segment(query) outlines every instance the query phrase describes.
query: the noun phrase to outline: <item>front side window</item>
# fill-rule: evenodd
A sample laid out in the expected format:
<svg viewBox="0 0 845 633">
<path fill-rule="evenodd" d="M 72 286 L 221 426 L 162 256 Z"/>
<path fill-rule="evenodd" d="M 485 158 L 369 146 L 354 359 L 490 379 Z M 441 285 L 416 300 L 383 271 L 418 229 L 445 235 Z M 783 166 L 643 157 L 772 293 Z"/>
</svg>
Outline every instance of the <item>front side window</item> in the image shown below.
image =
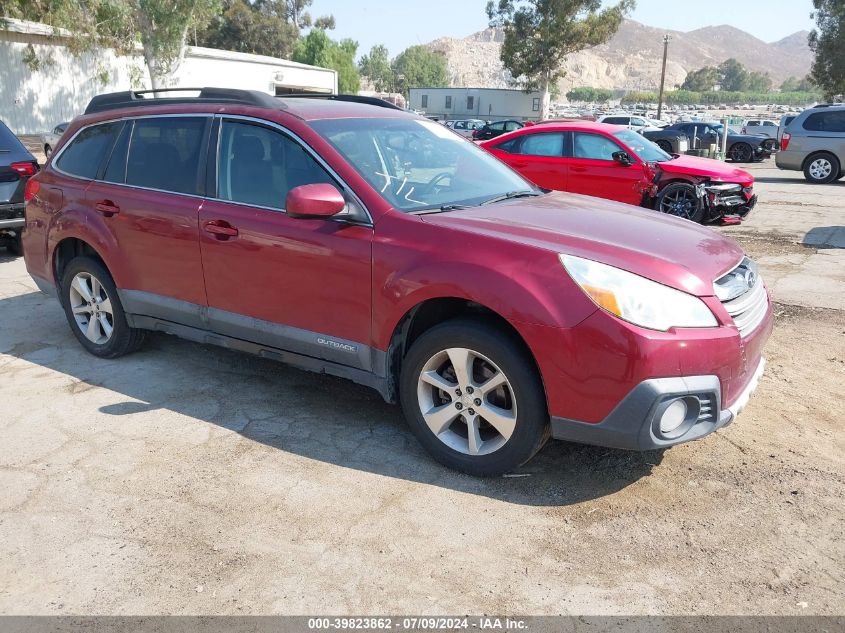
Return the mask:
<svg viewBox="0 0 845 633">
<path fill-rule="evenodd" d="M 328 173 L 296 142 L 280 132 L 262 126 L 232 121 L 223 121 L 220 134 L 217 179 L 217 198 L 244 204 L 283 210 L 289 189 L 306 184 L 327 183 L 337 185 Z"/>
<path fill-rule="evenodd" d="M 510 132 L 510 131 L 514 131 L 518 129 L 521 129 L 521 125 L 518 122 L 514 121 L 508 121 L 505 125 L 505 131 Z"/>
<path fill-rule="evenodd" d="M 56 163 L 58 169 L 73 176 L 88 179 L 94 179 L 99 168 L 106 156 L 106 152 L 110 149 L 123 122 L 110 122 L 89 127 L 79 133 L 60 155 Z"/>
<path fill-rule="evenodd" d="M 671 160 L 673 158 L 661 149 L 656 144 L 637 133 L 629 130 L 624 130 L 614 134 L 615 137 L 621 141 L 635 154 L 644 162 L 662 162 Z"/>
<path fill-rule="evenodd" d="M 208 118 L 203 117 L 155 117 L 136 119 L 130 141 L 126 173 L 126 184 L 176 193 L 198 194 L 199 168 L 204 147 L 202 142 Z"/>
<path fill-rule="evenodd" d="M 524 136 L 519 150 L 519 154 L 551 157 L 562 157 L 564 153 L 564 144 L 565 134 L 561 132 L 553 132 L 551 133 L 541 133 L 531 134 Z"/>
<path fill-rule="evenodd" d="M 393 207 L 404 212 L 436 210 L 449 205 L 476 205 L 510 192 L 537 191 L 531 184 L 480 147 L 430 121 L 403 117 L 319 120 L 311 123 L 312 128 L 330 143 L 367 182 Z"/>
<path fill-rule="evenodd" d="M 620 146 L 609 138 L 597 134 L 576 132 L 574 136 L 573 153 L 576 158 L 611 161 L 613 153 L 621 150 Z"/>
</svg>

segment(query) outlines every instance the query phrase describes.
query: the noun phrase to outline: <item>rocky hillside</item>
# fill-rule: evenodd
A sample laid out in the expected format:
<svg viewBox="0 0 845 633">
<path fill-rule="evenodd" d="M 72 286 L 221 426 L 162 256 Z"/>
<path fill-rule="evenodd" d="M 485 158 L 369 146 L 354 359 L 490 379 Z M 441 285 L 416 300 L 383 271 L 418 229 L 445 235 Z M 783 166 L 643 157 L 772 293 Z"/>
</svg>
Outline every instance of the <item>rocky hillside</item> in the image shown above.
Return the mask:
<svg viewBox="0 0 845 633">
<path fill-rule="evenodd" d="M 632 90 L 652 90 L 658 88 L 662 50 L 662 37 L 667 32 L 671 38 L 667 68 L 667 87 L 680 85 L 689 71 L 708 65 L 716 65 L 731 57 L 736 58 L 749 69 L 768 72 L 777 86 L 789 76 L 802 77 L 808 73 L 812 59 L 805 32 L 799 32 L 774 43 L 766 43 L 738 29 L 728 26 L 708 27 L 689 32 L 668 31 L 647 26 L 627 19 L 609 43 L 571 55 L 566 62 L 566 76 L 559 85 L 564 93 L 573 86 L 585 86 Z M 503 67 L 498 55 L 504 33 L 496 29 L 487 29 L 462 39 L 442 38 L 430 43 L 431 48 L 445 53 L 448 60 L 451 85 L 458 87 L 507 87 L 512 85 L 512 77 Z"/>
</svg>

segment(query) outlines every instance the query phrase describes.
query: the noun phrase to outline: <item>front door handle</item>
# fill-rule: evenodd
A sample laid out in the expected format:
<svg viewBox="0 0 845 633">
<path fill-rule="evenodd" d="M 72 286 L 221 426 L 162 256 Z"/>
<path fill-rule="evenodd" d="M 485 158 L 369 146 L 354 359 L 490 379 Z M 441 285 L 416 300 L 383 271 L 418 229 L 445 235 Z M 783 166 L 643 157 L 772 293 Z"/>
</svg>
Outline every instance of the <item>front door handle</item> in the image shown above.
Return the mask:
<svg viewBox="0 0 845 633">
<path fill-rule="evenodd" d="M 111 217 L 119 213 L 120 211 L 119 207 L 109 200 L 103 200 L 95 204 L 95 209 L 106 217 Z"/>
<path fill-rule="evenodd" d="M 215 236 L 219 240 L 224 241 L 229 239 L 229 238 L 238 236 L 239 230 L 232 226 L 227 222 L 222 220 L 214 220 L 205 223 L 204 228 L 205 231 Z"/>
</svg>

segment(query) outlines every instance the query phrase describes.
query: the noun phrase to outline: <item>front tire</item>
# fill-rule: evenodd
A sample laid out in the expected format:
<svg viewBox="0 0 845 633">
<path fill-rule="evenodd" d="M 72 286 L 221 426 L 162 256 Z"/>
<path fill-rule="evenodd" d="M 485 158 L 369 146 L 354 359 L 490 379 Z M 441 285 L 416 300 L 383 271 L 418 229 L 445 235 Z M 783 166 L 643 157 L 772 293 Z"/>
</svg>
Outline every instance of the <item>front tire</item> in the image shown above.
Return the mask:
<svg viewBox="0 0 845 633">
<path fill-rule="evenodd" d="M 655 210 L 699 223 L 703 220 L 705 208 L 703 200 L 697 196 L 695 188 L 692 184 L 675 182 L 668 185 L 658 193 L 655 203 Z"/>
<path fill-rule="evenodd" d="M 831 154 L 826 153 L 813 156 L 805 163 L 804 171 L 805 179 L 809 182 L 815 184 L 827 184 L 836 180 L 840 173 L 840 164 L 837 158 Z"/>
<path fill-rule="evenodd" d="M 144 341 L 146 332 L 129 326 L 113 280 L 104 266 L 92 257 L 80 256 L 70 261 L 62 276 L 60 287 L 62 305 L 73 334 L 88 352 L 102 358 L 116 358 L 136 350 Z"/>
<path fill-rule="evenodd" d="M 515 337 L 480 321 L 458 318 L 436 326 L 422 334 L 413 344 L 403 363 L 400 381 L 400 400 L 411 430 L 429 454 L 445 466 L 475 476 L 497 476 L 513 470 L 529 460 L 543 445 L 548 438 L 549 419 L 543 388 L 534 362 Z"/>
</svg>

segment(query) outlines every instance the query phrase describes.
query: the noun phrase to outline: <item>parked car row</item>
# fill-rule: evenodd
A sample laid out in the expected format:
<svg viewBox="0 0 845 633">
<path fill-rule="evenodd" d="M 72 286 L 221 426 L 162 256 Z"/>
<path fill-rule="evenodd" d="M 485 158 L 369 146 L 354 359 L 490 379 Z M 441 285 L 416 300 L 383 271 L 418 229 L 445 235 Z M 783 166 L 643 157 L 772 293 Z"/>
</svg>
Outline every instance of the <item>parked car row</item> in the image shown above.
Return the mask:
<svg viewBox="0 0 845 633">
<path fill-rule="evenodd" d="M 703 437 L 734 421 L 756 388 L 765 366 L 762 352 L 774 322 L 768 292 L 754 264 L 731 239 L 683 219 L 722 206 L 753 207 L 750 176 L 716 161 L 669 156 L 642 136 L 623 127 L 591 123 L 543 124 L 507 132 L 479 147 L 427 119 L 395 108 L 329 99 L 277 97 L 250 91 L 203 89 L 196 98 L 163 99 L 156 90 L 97 96 L 61 137 L 45 167 L 26 182 L 26 228 L 23 239 L 26 268 L 40 289 L 57 297 L 74 337 L 93 356 L 113 359 L 140 348 L 149 329 L 277 359 L 313 371 L 337 375 L 376 389 L 387 401 L 400 403 L 412 432 L 433 457 L 449 467 L 475 475 L 500 475 L 531 459 L 549 437 L 632 450 L 661 449 Z M 662 214 L 591 197 L 543 190 L 493 156 L 493 152 L 546 185 L 602 196 L 610 187 L 628 202 L 658 199 Z"/>
</svg>

